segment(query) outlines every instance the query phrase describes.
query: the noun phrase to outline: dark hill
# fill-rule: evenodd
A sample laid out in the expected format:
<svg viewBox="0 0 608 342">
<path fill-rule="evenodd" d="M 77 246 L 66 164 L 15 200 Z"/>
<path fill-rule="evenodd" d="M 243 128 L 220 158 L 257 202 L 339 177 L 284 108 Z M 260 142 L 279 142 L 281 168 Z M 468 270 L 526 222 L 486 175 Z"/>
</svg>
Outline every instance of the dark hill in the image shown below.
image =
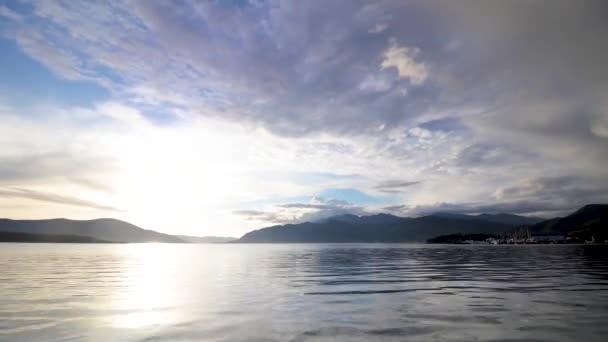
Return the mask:
<svg viewBox="0 0 608 342">
<path fill-rule="evenodd" d="M 0 232 L 0 242 L 17 242 L 40 243 L 108 243 L 109 241 L 100 240 L 85 236 L 69 235 L 56 235 L 40 234 L 36 234 L 13 232 Z"/>
<path fill-rule="evenodd" d="M 591 204 L 585 206 L 573 213 L 565 217 L 546 220 L 531 226 L 530 231 L 536 234 L 555 234 L 566 235 L 576 237 L 583 239 L 591 239 L 594 235 L 597 240 L 608 240 L 608 205 L 604 204 Z"/>
<path fill-rule="evenodd" d="M 59 219 L 37 220 L 22 220 L 0 219 L 0 232 L 13 232 L 34 234 L 55 235 L 74 235 L 112 242 L 170 242 L 175 243 L 184 241 L 174 236 L 140 228 L 136 226 L 126 222 L 114 219 L 77 220 Z"/>
<path fill-rule="evenodd" d="M 544 219 L 536 217 L 532 217 L 522 216 L 505 213 L 498 213 L 496 214 L 481 214 L 473 217 L 486 221 L 515 225 L 528 225 L 535 224 L 544 220 Z"/>
</svg>

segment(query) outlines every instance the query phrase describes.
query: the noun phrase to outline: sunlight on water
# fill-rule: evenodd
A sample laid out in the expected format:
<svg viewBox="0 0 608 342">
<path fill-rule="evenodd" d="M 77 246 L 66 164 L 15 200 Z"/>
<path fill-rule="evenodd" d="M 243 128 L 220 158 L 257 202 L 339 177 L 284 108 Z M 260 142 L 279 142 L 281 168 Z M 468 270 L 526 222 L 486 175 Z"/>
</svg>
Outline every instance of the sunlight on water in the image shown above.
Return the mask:
<svg viewBox="0 0 608 342">
<path fill-rule="evenodd" d="M 457 341 L 468 340 L 491 341 L 604 341 L 608 328 L 608 248 L 604 246 L 455 246 L 346 244 L 342 245 L 216 245 L 128 244 L 108 245 L 3 244 L 0 252 L 0 340 L 13 341 L 85 340 L 90 341 L 193 341 L 336 341 Z"/>
<path fill-rule="evenodd" d="M 183 265 L 177 261 L 178 255 L 167 250 L 172 246 L 160 244 L 129 244 L 121 251 L 124 255 L 125 271 L 123 275 L 125 288 L 113 293 L 114 297 L 111 301 L 112 309 L 121 312 L 128 312 L 123 315 L 112 316 L 112 325 L 122 328 L 140 328 L 156 324 L 170 324 L 178 319 L 178 314 L 175 310 L 180 276 L 184 276 Z"/>
</svg>

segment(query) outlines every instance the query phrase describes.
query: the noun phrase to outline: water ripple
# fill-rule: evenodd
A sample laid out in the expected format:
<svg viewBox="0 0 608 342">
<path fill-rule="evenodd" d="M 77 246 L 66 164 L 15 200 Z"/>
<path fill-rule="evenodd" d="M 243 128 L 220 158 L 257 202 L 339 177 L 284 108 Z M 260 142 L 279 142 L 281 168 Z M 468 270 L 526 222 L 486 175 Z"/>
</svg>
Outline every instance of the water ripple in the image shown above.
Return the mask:
<svg viewBox="0 0 608 342">
<path fill-rule="evenodd" d="M 0 255 L 0 340 L 92 340 L 168 341 L 183 340 L 235 341 L 372 341 L 376 340 L 441 341 L 603 341 L 608 329 L 608 246 L 452 246 L 347 244 L 337 245 L 111 245 L 3 244 Z"/>
</svg>

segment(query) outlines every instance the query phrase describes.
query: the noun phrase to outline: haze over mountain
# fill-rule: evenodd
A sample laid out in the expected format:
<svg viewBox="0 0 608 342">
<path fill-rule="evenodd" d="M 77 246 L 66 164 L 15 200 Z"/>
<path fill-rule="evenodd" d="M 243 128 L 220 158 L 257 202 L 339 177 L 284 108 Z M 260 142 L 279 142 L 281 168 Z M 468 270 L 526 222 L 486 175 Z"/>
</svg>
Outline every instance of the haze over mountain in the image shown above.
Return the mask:
<svg viewBox="0 0 608 342">
<path fill-rule="evenodd" d="M 231 242 L 237 240 L 237 238 L 231 237 L 206 236 L 200 237 L 196 236 L 180 235 L 176 235 L 178 238 L 186 242 L 193 243 L 222 243 Z"/>
<path fill-rule="evenodd" d="M 0 232 L 10 232 L 49 235 L 57 235 L 87 237 L 93 239 L 114 242 L 161 242 L 178 243 L 184 241 L 174 236 L 144 229 L 123 221 L 112 219 L 78 220 L 61 219 L 35 220 L 22 220 L 0 219 Z"/>
</svg>

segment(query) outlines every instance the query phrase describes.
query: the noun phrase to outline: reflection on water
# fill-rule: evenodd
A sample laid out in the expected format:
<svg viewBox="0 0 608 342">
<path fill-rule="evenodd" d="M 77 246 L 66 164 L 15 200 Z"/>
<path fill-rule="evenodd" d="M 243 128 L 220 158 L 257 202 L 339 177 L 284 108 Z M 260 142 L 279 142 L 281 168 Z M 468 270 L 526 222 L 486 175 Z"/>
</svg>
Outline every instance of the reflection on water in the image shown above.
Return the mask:
<svg viewBox="0 0 608 342">
<path fill-rule="evenodd" d="M 114 309 L 124 313 L 110 316 L 112 326 L 124 328 L 140 328 L 175 320 L 176 312 L 172 308 L 176 301 L 178 289 L 175 280 L 179 275 L 179 268 L 171 266 L 179 261 L 175 259 L 180 255 L 172 252 L 167 253 L 163 250 L 170 246 L 159 244 L 135 244 L 126 246 L 121 251 L 125 256 L 124 261 L 121 266 L 124 270 L 121 275 L 124 280 L 125 288 L 121 291 L 116 291 L 111 294 L 110 306 Z"/>
<path fill-rule="evenodd" d="M 451 246 L 346 244 L 342 245 L 177 245 L 155 244 L 103 245 L 37 244 L 1 244 L 0 250 L 0 340 L 63 340 L 68 339 L 102 341 L 116 340 L 311 341 L 428 340 L 547 341 L 603 341 L 608 329 L 608 246 Z"/>
</svg>

